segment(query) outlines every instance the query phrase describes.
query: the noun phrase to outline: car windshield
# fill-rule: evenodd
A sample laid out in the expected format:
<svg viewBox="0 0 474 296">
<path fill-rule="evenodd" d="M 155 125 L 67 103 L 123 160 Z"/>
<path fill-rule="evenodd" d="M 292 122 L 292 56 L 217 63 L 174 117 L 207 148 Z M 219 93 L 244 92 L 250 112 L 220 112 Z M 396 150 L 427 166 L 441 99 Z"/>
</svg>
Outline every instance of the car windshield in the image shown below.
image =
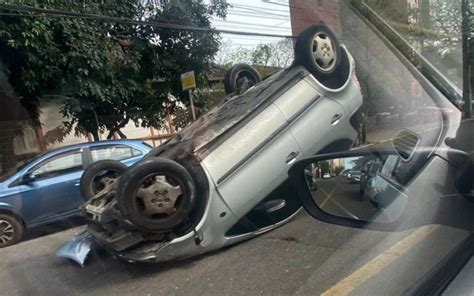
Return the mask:
<svg viewBox="0 0 474 296">
<path fill-rule="evenodd" d="M 460 284 L 445 291 L 465 262 L 450 263 L 473 255 L 456 256 L 472 238 L 474 202 L 474 121 L 472 117 L 474 85 L 474 1 L 466 0 L 96 0 L 84 1 L 46 0 L 0 0 L 0 273 L 1 295 L 55 294 L 115 295 L 234 295 L 238 294 L 289 295 L 397 295 L 423 291 L 429 295 L 458 290 L 460 295 L 473 294 Z M 18 178 L 11 177 L 51 152 L 53 156 Z"/>
</svg>

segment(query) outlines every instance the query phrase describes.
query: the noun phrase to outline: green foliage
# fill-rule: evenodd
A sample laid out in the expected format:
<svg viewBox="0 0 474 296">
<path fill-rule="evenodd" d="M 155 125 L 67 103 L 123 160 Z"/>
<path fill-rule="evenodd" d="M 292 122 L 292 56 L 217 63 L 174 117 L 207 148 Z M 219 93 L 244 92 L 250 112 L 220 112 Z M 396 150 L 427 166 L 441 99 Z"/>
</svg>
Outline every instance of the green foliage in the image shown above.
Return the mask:
<svg viewBox="0 0 474 296">
<path fill-rule="evenodd" d="M 344 170 L 344 166 L 339 166 L 334 169 L 334 173 L 335 175 L 339 175 Z"/>
<path fill-rule="evenodd" d="M 223 101 L 223 99 L 226 95 L 224 87 L 224 84 L 221 82 L 217 84 L 212 86 L 199 94 L 199 98 L 205 105 L 209 110 L 213 108 Z"/>
<path fill-rule="evenodd" d="M 363 157 L 360 157 L 355 159 L 351 161 L 354 165 L 353 170 L 361 170 L 369 163 L 373 161 L 377 161 L 379 159 L 375 156 L 367 156 Z"/>
<path fill-rule="evenodd" d="M 232 47 L 232 44 L 224 44 L 216 58 L 216 63 L 224 67 L 230 67 L 233 65 L 240 63 L 255 64 L 274 67 L 283 68 L 289 67 L 293 61 L 294 55 L 292 39 L 284 39 L 274 43 L 260 44 L 255 48 L 235 47 L 237 48 Z"/>
<path fill-rule="evenodd" d="M 321 161 L 318 163 L 321 169 L 321 174 L 330 173 L 330 165 L 329 161 L 325 160 L 323 161 Z"/>
<path fill-rule="evenodd" d="M 110 22 L 72 17 L 54 17 L 36 14 L 29 16 L 0 16 L 0 46 L 1 58 L 7 67 L 10 74 L 9 81 L 32 115 L 37 116 L 41 96 L 53 94 L 60 99 L 62 113 L 67 119 L 64 132 L 69 132 L 75 125 L 77 134 L 93 133 L 97 139 L 97 131 L 116 131 L 124 126 L 131 120 L 137 125 L 158 127 L 163 124 L 166 112 L 164 107 L 170 94 L 181 100 L 187 100 L 187 95 L 181 91 L 180 74 L 193 69 L 197 73 L 199 86 L 203 84 L 202 74 L 210 68 L 213 58 L 219 47 L 219 36 L 216 32 L 187 31 L 143 25 Z M 211 28 L 210 16 L 225 17 L 227 6 L 225 0 L 214 0 L 207 4 L 202 1 L 172 1 L 161 7 L 143 6 L 140 1 L 129 0 L 89 2 L 58 0 L 35 1 L 31 0 L 6 1 L 11 4 L 22 4 L 45 8 L 65 10 L 73 12 L 95 14 L 206 28 Z"/>
</svg>

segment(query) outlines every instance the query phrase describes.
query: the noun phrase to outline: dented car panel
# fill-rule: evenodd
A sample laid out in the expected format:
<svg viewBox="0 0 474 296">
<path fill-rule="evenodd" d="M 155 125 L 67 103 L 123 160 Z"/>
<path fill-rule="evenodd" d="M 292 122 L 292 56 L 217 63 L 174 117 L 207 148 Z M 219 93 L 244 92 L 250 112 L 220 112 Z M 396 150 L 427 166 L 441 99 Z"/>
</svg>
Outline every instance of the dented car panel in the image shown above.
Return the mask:
<svg viewBox="0 0 474 296">
<path fill-rule="evenodd" d="M 71 240 L 59 248 L 56 253 L 57 256 L 67 258 L 72 260 L 77 263 L 82 267 L 83 267 L 88 256 L 93 249 L 93 245 L 95 241 L 92 235 L 89 232 L 85 231 L 80 234 L 76 236 Z"/>
</svg>

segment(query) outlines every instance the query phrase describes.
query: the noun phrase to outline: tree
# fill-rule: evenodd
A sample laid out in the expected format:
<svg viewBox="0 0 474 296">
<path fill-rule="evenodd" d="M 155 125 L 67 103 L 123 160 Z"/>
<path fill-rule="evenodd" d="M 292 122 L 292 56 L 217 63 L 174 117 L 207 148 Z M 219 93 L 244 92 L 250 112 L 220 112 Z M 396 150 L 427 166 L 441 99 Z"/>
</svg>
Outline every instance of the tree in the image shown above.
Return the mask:
<svg viewBox="0 0 474 296">
<path fill-rule="evenodd" d="M 252 52 L 252 63 L 255 64 L 259 64 L 265 66 L 267 66 L 271 57 L 272 57 L 272 48 L 270 44 L 259 44 L 256 49 Z"/>
<path fill-rule="evenodd" d="M 4 172 L 15 166 L 16 162 L 13 147 L 13 139 L 22 132 L 22 125 L 31 117 L 22 106 L 20 100 L 16 95 L 14 89 L 8 81 L 8 76 L 9 76 L 3 63 L 0 60 L 0 144 L 1 168 L 0 173 Z"/>
<path fill-rule="evenodd" d="M 339 166 L 334 169 L 334 174 L 337 175 L 338 175 L 344 170 L 344 166 Z"/>
<path fill-rule="evenodd" d="M 216 63 L 225 67 L 229 67 L 235 64 L 242 63 L 255 64 L 272 67 L 285 68 L 290 66 L 293 61 L 294 57 L 293 43 L 291 39 L 284 39 L 274 43 L 262 43 L 253 48 L 246 48 L 241 46 L 233 48 L 230 42 L 225 43 L 220 50 L 216 58 Z"/>
<path fill-rule="evenodd" d="M 66 121 L 63 133 L 70 132 L 74 127 L 76 134 L 92 133 L 97 141 L 100 132 L 108 131 L 110 136 L 131 121 L 138 125 L 159 127 L 163 124 L 166 113 L 172 111 L 176 104 L 165 110 L 170 95 L 183 100 L 188 98 L 181 90 L 179 74 L 193 69 L 198 75 L 198 84 L 203 85 L 203 75 L 210 67 L 219 45 L 219 33 L 212 32 L 159 28 L 150 24 L 114 23 L 109 21 L 70 17 L 51 17 L 45 14 L 27 13 L 13 15 L 0 16 L 0 59 L 9 73 L 8 82 L 38 126 L 39 103 L 45 95 L 56 97 Z M 43 8 L 64 10 L 70 12 L 112 16 L 135 20 L 140 20 L 205 28 L 211 28 L 210 16 L 225 17 L 227 6 L 225 0 L 214 0 L 207 4 L 202 1 L 191 1 L 177 0 L 167 2 L 164 6 L 142 5 L 142 1 L 128 0 L 94 2 L 85 4 L 81 1 L 49 0 L 38 1 L 28 0 L 12 0 L 5 3 L 27 5 Z"/>
<path fill-rule="evenodd" d="M 319 164 L 320 170 L 321 168 L 321 173 L 322 175 L 326 173 L 330 173 L 330 165 L 329 161 L 325 160 L 324 161 L 320 161 Z"/>
</svg>

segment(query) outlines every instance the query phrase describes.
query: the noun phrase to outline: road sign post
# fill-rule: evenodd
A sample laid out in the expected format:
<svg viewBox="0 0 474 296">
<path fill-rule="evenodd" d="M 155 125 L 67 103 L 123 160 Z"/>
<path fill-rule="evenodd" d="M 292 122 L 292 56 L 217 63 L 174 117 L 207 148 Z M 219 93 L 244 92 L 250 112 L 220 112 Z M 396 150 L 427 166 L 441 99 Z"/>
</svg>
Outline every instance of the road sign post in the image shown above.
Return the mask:
<svg viewBox="0 0 474 296">
<path fill-rule="evenodd" d="M 189 97 L 191 109 L 193 121 L 196 120 L 195 110 L 194 105 L 192 93 L 192 90 L 190 89 L 188 91 L 189 93 Z"/>
<path fill-rule="evenodd" d="M 194 104 L 192 94 L 192 90 L 196 87 L 196 83 L 195 78 L 194 71 L 191 71 L 181 74 L 181 80 L 182 88 L 184 91 L 188 90 L 190 103 L 192 116 L 193 120 L 197 120 L 196 119 Z"/>
</svg>

